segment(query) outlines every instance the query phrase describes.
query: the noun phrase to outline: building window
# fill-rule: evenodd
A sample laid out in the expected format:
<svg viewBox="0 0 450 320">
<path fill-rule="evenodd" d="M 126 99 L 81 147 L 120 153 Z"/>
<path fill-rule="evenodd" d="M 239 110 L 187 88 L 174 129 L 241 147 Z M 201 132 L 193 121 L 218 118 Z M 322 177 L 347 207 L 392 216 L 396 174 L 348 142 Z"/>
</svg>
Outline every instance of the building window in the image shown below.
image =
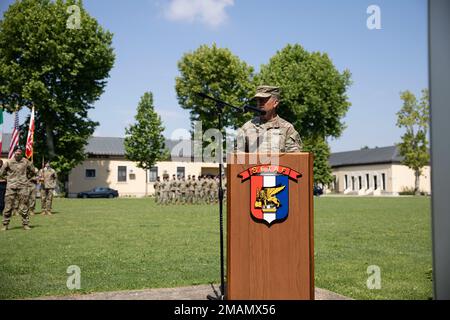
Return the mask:
<svg viewBox="0 0 450 320">
<path fill-rule="evenodd" d="M 177 177 L 180 176 L 180 177 L 184 177 L 185 175 L 185 167 L 177 167 Z"/>
<path fill-rule="evenodd" d="M 386 173 L 382 173 L 381 177 L 382 179 L 382 190 L 386 190 L 385 174 Z"/>
<path fill-rule="evenodd" d="M 374 190 L 377 190 L 378 189 L 377 180 L 377 176 L 374 176 Z"/>
<path fill-rule="evenodd" d="M 125 166 L 118 166 L 118 182 L 126 182 L 127 180 L 127 174 L 126 176 L 127 171 L 127 167 Z"/>
<path fill-rule="evenodd" d="M 355 190 L 355 177 L 353 176 L 351 177 L 352 183 L 352 190 Z"/>
<path fill-rule="evenodd" d="M 149 171 L 149 182 L 155 182 L 157 180 L 158 172 L 158 167 L 154 166 L 155 167 L 151 167 Z"/>
<path fill-rule="evenodd" d="M 348 189 L 348 176 L 346 175 L 344 175 L 344 182 L 345 186 L 344 184 L 344 190 Z"/>
<path fill-rule="evenodd" d="M 369 189 L 370 187 L 370 183 L 369 174 L 366 174 L 366 189 Z"/>
<path fill-rule="evenodd" d="M 85 177 L 88 178 L 95 178 L 96 176 L 96 170 L 94 169 L 86 169 L 85 172 Z"/>
<path fill-rule="evenodd" d="M 362 188 L 362 178 L 360 175 L 358 178 L 359 188 L 360 191 Z"/>
</svg>

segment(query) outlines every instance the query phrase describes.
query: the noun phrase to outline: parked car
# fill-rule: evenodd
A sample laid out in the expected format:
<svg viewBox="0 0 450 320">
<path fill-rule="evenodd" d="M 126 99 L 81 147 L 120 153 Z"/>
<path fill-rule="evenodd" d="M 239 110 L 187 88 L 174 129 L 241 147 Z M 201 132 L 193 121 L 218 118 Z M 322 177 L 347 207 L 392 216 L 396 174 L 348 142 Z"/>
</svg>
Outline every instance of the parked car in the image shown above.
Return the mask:
<svg viewBox="0 0 450 320">
<path fill-rule="evenodd" d="M 320 186 L 316 186 L 316 184 L 313 189 L 313 195 L 315 196 L 319 196 L 323 194 L 323 190 Z"/>
<path fill-rule="evenodd" d="M 117 197 L 119 196 L 118 191 L 110 188 L 104 187 L 98 187 L 88 191 L 86 191 L 78 193 L 78 198 L 112 198 Z"/>
</svg>

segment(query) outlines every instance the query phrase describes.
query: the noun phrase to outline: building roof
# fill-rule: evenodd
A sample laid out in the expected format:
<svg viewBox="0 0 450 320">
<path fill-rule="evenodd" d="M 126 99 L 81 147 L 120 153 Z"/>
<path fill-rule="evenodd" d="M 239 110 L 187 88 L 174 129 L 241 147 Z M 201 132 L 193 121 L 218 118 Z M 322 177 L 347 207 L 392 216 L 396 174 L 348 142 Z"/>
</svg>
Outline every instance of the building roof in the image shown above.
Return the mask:
<svg viewBox="0 0 450 320">
<path fill-rule="evenodd" d="M 97 155 L 106 155 L 121 156 L 125 155 L 124 142 L 124 138 L 116 137 L 90 137 L 86 149 L 86 154 Z"/>
<path fill-rule="evenodd" d="M 107 156 L 125 156 L 124 138 L 116 137 L 90 137 L 85 150 L 88 155 Z M 177 154 L 172 154 L 172 159 L 176 159 L 179 160 L 189 158 L 190 160 L 191 148 L 191 144 L 189 140 L 183 140 L 179 141 L 167 139 L 165 142 L 167 150 L 174 150 Z M 9 151 L 9 146 L 11 139 L 11 133 L 3 133 L 2 140 L 2 154 L 7 154 Z"/>
<path fill-rule="evenodd" d="M 395 146 L 384 147 L 369 149 L 364 149 L 351 151 L 332 153 L 329 158 L 330 166 L 333 168 L 347 166 L 392 163 L 400 163 L 403 158 L 399 154 L 399 149 Z M 92 155 L 125 156 L 124 143 L 124 138 L 116 137 L 91 137 L 86 148 L 86 153 Z M 165 142 L 167 149 L 172 151 L 172 160 L 178 160 L 190 158 L 191 152 L 191 144 L 189 140 L 179 140 L 181 141 L 167 139 Z M 11 137 L 11 133 L 3 133 L 2 154 L 8 153 Z"/>
<path fill-rule="evenodd" d="M 365 149 L 350 151 L 334 153 L 331 154 L 329 160 L 330 166 L 333 168 L 345 166 L 360 165 L 378 164 L 389 163 L 400 163 L 404 158 L 400 156 L 398 148 L 395 146 L 389 146 L 387 147 L 381 147 L 379 148 Z"/>
</svg>

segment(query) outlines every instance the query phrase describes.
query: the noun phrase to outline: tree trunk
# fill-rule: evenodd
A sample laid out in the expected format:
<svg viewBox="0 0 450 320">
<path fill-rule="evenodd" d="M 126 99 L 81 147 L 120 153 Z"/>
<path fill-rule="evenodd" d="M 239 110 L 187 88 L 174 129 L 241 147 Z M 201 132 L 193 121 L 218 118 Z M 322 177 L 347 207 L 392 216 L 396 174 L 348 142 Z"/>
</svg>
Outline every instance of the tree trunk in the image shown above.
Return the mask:
<svg viewBox="0 0 450 320">
<path fill-rule="evenodd" d="M 420 183 L 420 172 L 419 170 L 415 170 L 415 184 L 414 193 L 416 196 L 420 195 L 420 189 L 419 191 Z"/>
<path fill-rule="evenodd" d="M 149 170 L 145 169 L 145 178 L 146 176 L 145 183 L 145 197 L 147 197 L 148 193 L 148 171 Z"/>
</svg>

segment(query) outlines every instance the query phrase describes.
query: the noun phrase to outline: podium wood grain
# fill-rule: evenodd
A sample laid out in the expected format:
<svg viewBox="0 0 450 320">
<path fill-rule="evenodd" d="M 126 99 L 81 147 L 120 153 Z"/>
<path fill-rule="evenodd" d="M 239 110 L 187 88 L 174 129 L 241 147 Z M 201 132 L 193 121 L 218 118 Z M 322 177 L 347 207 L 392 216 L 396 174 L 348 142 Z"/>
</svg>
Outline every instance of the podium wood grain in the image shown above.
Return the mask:
<svg viewBox="0 0 450 320">
<path fill-rule="evenodd" d="M 314 255 L 313 232 L 313 179 L 312 175 L 313 159 L 312 155 L 308 153 L 294 153 L 292 154 L 280 154 L 279 165 L 288 167 L 301 173 L 302 177 L 296 182 L 289 180 L 289 214 L 286 220 L 269 225 L 253 220 L 250 210 L 250 179 L 243 182 L 237 175 L 250 167 L 265 163 L 251 164 L 236 164 L 236 154 L 229 154 L 227 169 L 227 283 L 226 298 L 232 300 L 275 300 L 314 299 Z"/>
</svg>

